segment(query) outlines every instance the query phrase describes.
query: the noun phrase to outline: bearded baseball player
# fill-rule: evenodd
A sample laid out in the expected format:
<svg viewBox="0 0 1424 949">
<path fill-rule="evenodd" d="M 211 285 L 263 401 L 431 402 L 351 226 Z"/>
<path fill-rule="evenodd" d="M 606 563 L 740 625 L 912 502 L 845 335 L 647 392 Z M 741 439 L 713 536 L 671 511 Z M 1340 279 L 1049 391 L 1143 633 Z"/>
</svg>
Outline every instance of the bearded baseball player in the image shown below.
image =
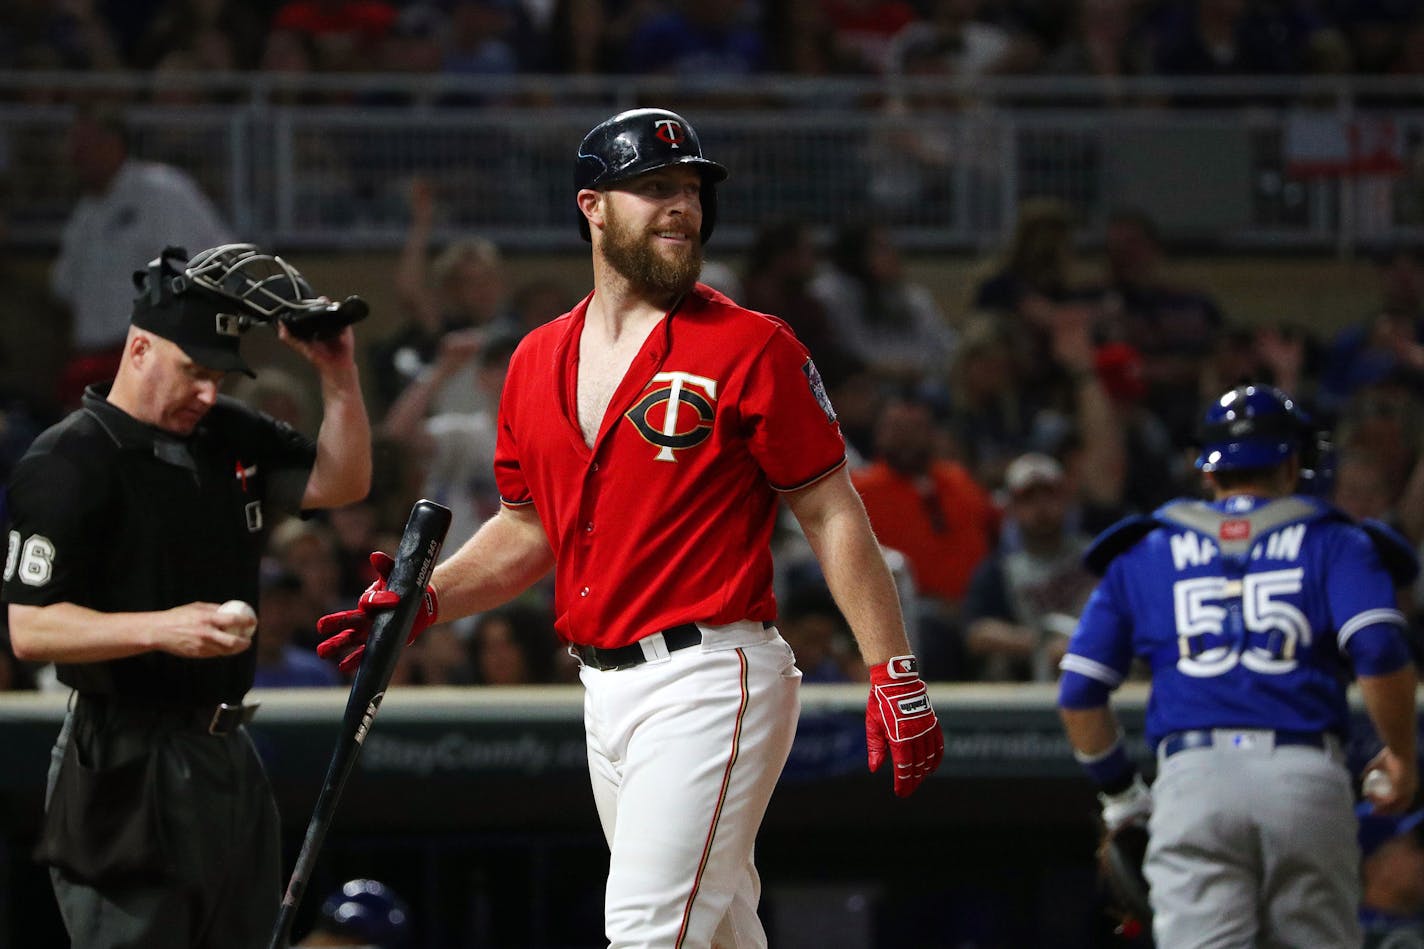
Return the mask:
<svg viewBox="0 0 1424 949">
<path fill-rule="evenodd" d="M 495 607 L 555 568 L 557 629 L 581 664 L 589 771 L 611 857 L 604 905 L 609 946 L 740 949 L 768 944 L 756 913 L 760 887 L 753 861 L 754 839 L 795 735 L 800 673 L 776 628 L 769 543 L 779 500 L 784 501 L 801 523 L 871 670 L 867 736 L 871 771 L 891 761 L 895 794 L 909 795 L 942 759 L 943 736 L 907 643 L 895 588 L 845 468 L 844 446 L 833 411 L 807 352 L 782 320 L 743 309 L 698 281 L 704 243 L 713 230 L 724 167 L 704 157 L 694 129 L 675 112 L 642 108 L 613 116 L 592 129 L 579 147 L 575 170 L 580 230 L 593 246 L 594 291 L 567 314 L 528 334 L 512 358 L 500 408 L 496 472 L 503 508 L 435 572 L 415 628 Z M 322 617 L 323 653 L 356 662 L 373 614 L 396 599 L 378 580 L 353 610 Z"/>
<path fill-rule="evenodd" d="M 1182 500 L 1109 529 L 1090 547 L 1085 560 L 1101 577 L 1061 664 L 1060 711 L 1076 755 L 1099 786 L 1103 821 L 1110 833 L 1135 822 L 1148 824 L 1144 869 L 1158 947 L 1358 947 L 1359 850 L 1355 837 L 1354 787 L 1341 750 L 1349 719 L 1345 685 L 1353 672 L 1383 748 L 1368 767 L 1386 777 L 1365 793 L 1379 813 L 1398 813 L 1408 806 L 1417 788 L 1414 666 L 1403 638 L 1395 588 L 1410 582 L 1419 569 L 1409 545 L 1382 525 L 1356 522 L 1316 498 L 1296 492 L 1307 433 L 1302 414 L 1287 395 L 1267 386 L 1243 386 L 1223 394 L 1205 413 L 1198 461 L 1215 500 Z M 1151 666 L 1152 682 L 1145 731 L 1157 757 L 1157 778 L 1149 791 L 1124 749 L 1108 699 L 1137 657 Z"/>
</svg>

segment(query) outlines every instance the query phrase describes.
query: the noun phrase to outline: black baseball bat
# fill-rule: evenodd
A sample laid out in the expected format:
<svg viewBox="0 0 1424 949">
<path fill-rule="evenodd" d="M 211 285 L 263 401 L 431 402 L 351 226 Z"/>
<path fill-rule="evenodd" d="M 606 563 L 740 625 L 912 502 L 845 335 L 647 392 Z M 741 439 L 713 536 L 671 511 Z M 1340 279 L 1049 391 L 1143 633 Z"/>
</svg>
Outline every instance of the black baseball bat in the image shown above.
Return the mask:
<svg viewBox="0 0 1424 949">
<path fill-rule="evenodd" d="M 400 652 L 407 638 L 452 519 L 450 509 L 424 498 L 414 505 L 403 533 L 386 587 L 400 595 L 400 604 L 374 618 L 365 651 L 352 686 L 335 749 L 284 896 L 268 949 L 286 949 L 294 919 L 317 855 L 337 809 L 338 803 L 389 683 Z"/>
</svg>

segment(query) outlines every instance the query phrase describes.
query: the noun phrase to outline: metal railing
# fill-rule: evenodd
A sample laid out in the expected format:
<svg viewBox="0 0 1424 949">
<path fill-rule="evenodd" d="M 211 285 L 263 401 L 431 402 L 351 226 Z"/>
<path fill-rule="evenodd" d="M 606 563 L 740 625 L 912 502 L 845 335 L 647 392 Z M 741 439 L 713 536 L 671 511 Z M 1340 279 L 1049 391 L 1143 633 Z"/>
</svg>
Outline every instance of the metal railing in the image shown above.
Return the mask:
<svg viewBox="0 0 1424 949">
<path fill-rule="evenodd" d="M 1152 214 L 1169 240 L 1219 247 L 1290 248 L 1349 253 L 1358 243 L 1424 236 L 1424 78 L 1148 79 L 1107 82 L 1078 78 L 820 80 L 783 77 L 744 81 L 525 76 L 471 81 L 468 77 L 363 75 L 0 73 L 0 172 L 9 188 L 6 210 L 12 243 L 52 245 L 76 196 L 63 148 L 74 101 L 98 95 L 125 100 L 135 154 L 190 171 L 243 237 L 285 247 L 390 248 L 405 237 L 409 180 L 419 174 L 435 182 L 440 211 L 438 239 L 477 231 L 513 248 L 562 249 L 577 246 L 571 179 L 574 145 L 592 124 L 616 109 L 654 102 L 683 110 L 697 125 L 706 150 L 733 171 L 723 188 L 718 238 L 721 246 L 744 246 L 767 220 L 794 216 L 826 231 L 851 218 L 874 217 L 891 224 L 906 247 L 980 250 L 1002 241 L 1025 197 L 1056 196 L 1074 207 L 1084 240 L 1093 241 L 1111 209 L 1130 205 Z"/>
</svg>

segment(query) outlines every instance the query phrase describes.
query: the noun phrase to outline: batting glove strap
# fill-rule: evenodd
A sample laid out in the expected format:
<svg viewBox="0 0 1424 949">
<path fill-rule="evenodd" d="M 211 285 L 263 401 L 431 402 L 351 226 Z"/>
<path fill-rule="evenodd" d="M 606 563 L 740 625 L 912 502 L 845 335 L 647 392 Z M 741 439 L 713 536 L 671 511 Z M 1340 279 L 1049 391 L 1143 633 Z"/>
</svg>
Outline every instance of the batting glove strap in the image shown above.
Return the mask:
<svg viewBox="0 0 1424 949">
<path fill-rule="evenodd" d="M 400 601 L 399 595 L 387 588 L 387 582 L 395 561 L 388 555 L 378 551 L 370 554 L 370 562 L 378 577 L 362 594 L 355 610 L 341 611 L 323 616 L 317 622 L 317 634 L 329 637 L 318 644 L 316 651 L 320 657 L 329 659 L 344 654 L 337 667 L 343 672 L 351 672 L 360 664 L 375 614 L 395 607 Z M 438 619 L 438 597 L 434 588 L 427 585 L 421 606 L 413 620 L 406 645 L 413 643 L 421 633 Z"/>
<path fill-rule="evenodd" d="M 866 719 L 868 764 L 872 773 L 880 768 L 888 751 L 894 765 L 894 790 L 897 796 L 907 796 L 938 766 L 943 756 L 943 735 L 923 681 L 919 678 L 917 663 L 913 656 L 901 656 L 869 668 L 871 685 L 868 698 Z"/>
<path fill-rule="evenodd" d="M 1108 832 L 1112 833 L 1129 824 L 1137 823 L 1145 825 L 1152 812 L 1152 797 L 1150 789 L 1139 773 L 1126 790 L 1113 794 L 1101 793 L 1097 796 L 1102 807 L 1102 819 Z"/>
</svg>

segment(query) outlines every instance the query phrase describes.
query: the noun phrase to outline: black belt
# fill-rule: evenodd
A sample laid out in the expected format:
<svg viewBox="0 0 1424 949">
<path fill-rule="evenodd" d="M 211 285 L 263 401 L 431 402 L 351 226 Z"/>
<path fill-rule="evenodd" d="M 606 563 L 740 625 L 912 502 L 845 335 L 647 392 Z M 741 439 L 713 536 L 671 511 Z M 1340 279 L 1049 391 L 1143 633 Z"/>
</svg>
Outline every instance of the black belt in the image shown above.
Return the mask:
<svg viewBox="0 0 1424 949">
<path fill-rule="evenodd" d="M 583 663 L 601 671 L 611 671 L 635 667 L 648 660 L 639 641 L 622 647 L 602 648 L 589 645 L 579 645 L 574 647 Z M 702 632 L 696 624 L 685 623 L 661 631 L 668 653 L 702 643 Z"/>
<path fill-rule="evenodd" d="M 1164 759 L 1182 751 L 1200 748 L 1212 747 L 1215 743 L 1214 730 L 1210 729 L 1179 731 L 1168 735 L 1159 743 L 1159 756 Z M 1271 734 L 1273 746 L 1304 746 L 1324 750 L 1326 746 L 1325 736 L 1317 732 L 1305 732 L 1259 729 L 1239 729 L 1243 736 L 1253 732 Z M 1220 731 L 1230 732 L 1234 729 L 1221 729 Z"/>
<path fill-rule="evenodd" d="M 232 704 L 222 703 L 194 707 L 150 705 L 103 695 L 80 695 L 81 702 L 106 709 L 125 720 L 160 721 L 218 736 L 228 735 L 253 719 L 261 702 Z"/>
</svg>

